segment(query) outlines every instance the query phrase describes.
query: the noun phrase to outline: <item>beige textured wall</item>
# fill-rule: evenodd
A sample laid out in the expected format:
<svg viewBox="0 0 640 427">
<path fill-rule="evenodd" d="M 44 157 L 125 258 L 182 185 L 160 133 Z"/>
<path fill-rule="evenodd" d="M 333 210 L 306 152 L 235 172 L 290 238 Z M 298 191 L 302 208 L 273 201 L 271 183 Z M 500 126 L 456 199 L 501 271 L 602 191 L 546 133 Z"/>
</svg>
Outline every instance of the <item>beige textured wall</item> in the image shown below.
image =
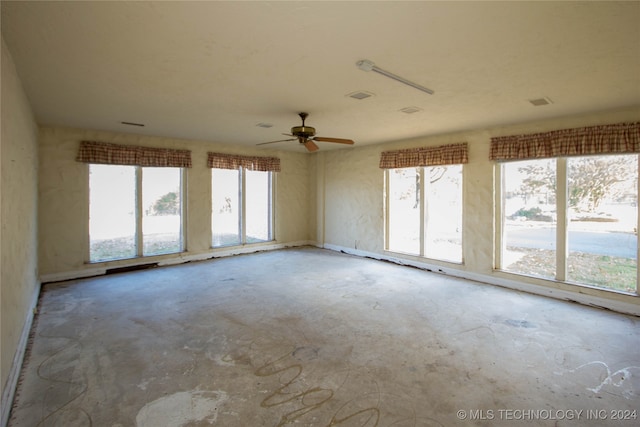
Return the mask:
<svg viewBox="0 0 640 427">
<path fill-rule="evenodd" d="M 37 265 L 37 167 L 38 163 L 37 140 L 37 127 L 10 53 L 2 39 L 1 56 L 1 152 L 0 203 L 1 225 L 0 299 L 1 303 L 0 375 L 4 399 L 7 390 L 7 382 L 26 322 L 35 303 L 39 288 Z M 4 416 L 8 403 L 3 400 L 2 404 Z"/>
<path fill-rule="evenodd" d="M 534 279 L 493 271 L 494 259 L 494 164 L 488 160 L 491 136 L 531 133 L 567 128 L 640 120 L 640 107 L 612 112 L 557 119 L 489 129 L 401 141 L 337 151 L 321 152 L 315 160 L 318 173 L 324 181 L 324 189 L 318 189 L 319 193 L 324 192 L 324 207 L 320 202 L 316 208 L 319 218 L 324 211 L 324 243 L 330 247 L 339 247 L 392 257 L 403 258 L 412 261 L 420 261 L 446 268 L 551 287 L 558 290 L 575 291 L 575 287 L 544 280 Z M 384 173 L 378 166 L 381 152 L 387 150 L 465 142 L 469 143 L 469 162 L 463 170 L 464 224 L 463 235 L 464 265 L 428 260 L 384 252 Z M 580 288 L 581 293 L 640 305 L 640 299 L 589 288 Z"/>
<path fill-rule="evenodd" d="M 207 151 L 215 151 L 236 154 L 276 155 L 281 158 L 282 172 L 277 173 L 275 199 L 276 219 L 275 230 L 277 243 L 282 244 L 313 240 L 310 232 L 309 191 L 309 157 L 302 153 L 280 152 L 237 147 L 216 143 L 76 129 L 53 127 L 41 127 L 39 140 L 41 159 L 39 181 L 40 272 L 43 276 L 94 269 L 105 264 L 87 264 L 88 254 L 88 165 L 76 162 L 75 158 L 80 141 L 88 140 L 165 148 L 188 149 L 192 151 L 193 167 L 187 170 L 187 224 L 186 235 L 188 251 L 184 256 L 202 255 L 216 252 L 210 248 L 211 236 L 211 180 L 210 169 L 206 167 Z M 133 264 L 137 261 L 125 260 L 109 263 L 112 266 Z M 152 258 L 156 260 L 175 259 L 176 254 Z"/>
</svg>

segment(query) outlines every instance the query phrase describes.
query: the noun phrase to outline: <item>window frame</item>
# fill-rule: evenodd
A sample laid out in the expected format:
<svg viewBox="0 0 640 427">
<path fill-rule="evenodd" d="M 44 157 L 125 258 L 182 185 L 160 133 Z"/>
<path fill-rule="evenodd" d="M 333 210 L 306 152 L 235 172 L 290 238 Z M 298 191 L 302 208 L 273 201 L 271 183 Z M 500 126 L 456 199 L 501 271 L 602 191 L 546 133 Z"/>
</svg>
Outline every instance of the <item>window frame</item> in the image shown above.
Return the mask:
<svg viewBox="0 0 640 427">
<path fill-rule="evenodd" d="M 569 206 L 568 199 L 569 195 L 568 156 L 551 158 L 556 162 L 556 269 L 554 279 L 527 274 L 504 270 L 504 254 L 506 250 L 505 227 L 505 190 L 506 186 L 504 172 L 504 164 L 509 163 L 524 162 L 531 159 L 517 159 L 496 163 L 494 167 L 494 181 L 498 187 L 495 193 L 495 212 L 494 223 L 496 232 L 494 238 L 495 242 L 494 261 L 494 270 L 503 273 L 562 283 L 570 285 L 627 295 L 640 295 L 640 240 L 640 234 L 636 233 L 637 244 L 636 257 L 636 292 L 629 292 L 568 280 L 569 236 Z M 640 201 L 640 154 L 634 153 L 628 153 L 637 156 L 638 172 L 636 187 L 638 191 L 637 197 Z M 626 154 L 620 153 L 612 153 L 608 154 L 602 153 L 593 156 L 620 156 Z M 640 211 L 637 216 L 636 230 L 640 230 Z"/>
<path fill-rule="evenodd" d="M 180 246 L 178 251 L 144 255 L 144 240 L 143 221 L 144 211 L 142 191 L 143 187 L 143 169 L 148 168 L 159 168 L 155 166 L 126 165 L 110 164 L 87 163 L 88 170 L 94 166 L 115 166 L 120 167 L 125 166 L 134 168 L 135 182 L 135 234 L 134 238 L 135 244 L 135 255 L 130 257 L 120 257 L 97 260 L 91 260 L 91 235 L 90 220 L 87 221 L 87 242 L 86 257 L 88 264 L 93 264 L 143 258 L 147 258 L 181 253 L 185 252 L 187 247 L 186 224 L 187 219 L 185 198 L 186 192 L 186 167 L 171 167 L 179 170 L 180 208 Z M 90 184 L 88 190 L 90 195 L 91 190 Z M 90 214 L 90 209 L 88 209 L 86 214 Z"/>
<path fill-rule="evenodd" d="M 422 166 L 412 166 L 404 168 L 384 168 L 384 251 L 389 252 L 427 259 L 441 262 L 445 262 L 460 265 L 464 265 L 464 205 L 465 193 L 464 188 L 465 184 L 464 173 L 465 168 L 463 163 L 451 163 L 453 164 Z M 460 166 L 460 213 L 461 224 L 460 259 L 456 260 L 441 258 L 434 258 L 426 256 L 428 242 L 427 237 L 428 233 L 427 202 L 426 198 L 427 192 L 427 185 L 425 177 L 427 168 L 437 167 L 438 166 L 450 167 L 453 166 Z M 415 168 L 419 181 L 420 185 L 418 190 L 419 194 L 419 249 L 418 253 L 413 253 L 394 250 L 390 248 L 390 234 L 391 224 L 390 211 L 391 213 L 390 173 L 397 169 L 408 169 Z"/>
<path fill-rule="evenodd" d="M 211 233 L 210 247 L 214 249 L 245 246 L 250 245 L 258 245 L 274 241 L 276 240 L 275 221 L 276 212 L 275 211 L 276 173 L 273 171 L 257 171 L 248 169 L 239 165 L 237 169 L 214 168 L 210 168 L 210 176 L 211 188 L 212 194 L 214 189 L 213 174 L 213 170 L 233 170 L 238 172 L 238 178 L 239 182 L 238 189 L 239 190 L 238 199 L 240 217 L 238 219 L 240 230 L 240 236 L 239 243 L 235 243 L 218 245 L 214 245 L 214 233 L 213 208 L 210 221 Z M 267 222 L 269 239 L 252 242 L 247 242 L 247 216 L 246 189 L 247 181 L 246 172 L 261 172 L 267 174 L 269 195 L 268 196 L 268 213 L 269 217 Z"/>
</svg>

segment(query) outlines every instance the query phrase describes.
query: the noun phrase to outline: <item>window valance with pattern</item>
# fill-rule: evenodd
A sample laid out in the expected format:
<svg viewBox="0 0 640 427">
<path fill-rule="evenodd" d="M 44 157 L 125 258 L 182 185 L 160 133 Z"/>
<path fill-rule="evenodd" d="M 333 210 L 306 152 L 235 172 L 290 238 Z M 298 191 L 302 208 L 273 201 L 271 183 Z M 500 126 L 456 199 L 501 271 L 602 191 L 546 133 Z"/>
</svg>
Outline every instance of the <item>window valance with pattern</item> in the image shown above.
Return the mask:
<svg viewBox="0 0 640 427">
<path fill-rule="evenodd" d="M 464 143 L 451 144 L 433 147 L 425 147 L 388 151 L 382 152 L 379 167 L 383 169 L 389 169 L 413 167 L 461 164 L 468 163 L 468 145 L 465 141 Z"/>
<path fill-rule="evenodd" d="M 511 160 L 534 159 L 571 156 L 613 154 L 640 153 L 640 122 L 635 122 L 577 128 L 530 134 L 499 137 L 491 138 L 490 160 L 502 161 Z"/>
<path fill-rule="evenodd" d="M 248 170 L 256 171 L 281 172 L 280 158 L 275 157 L 246 156 L 209 152 L 207 164 L 209 168 L 230 169 L 236 169 L 242 167 Z"/>
<path fill-rule="evenodd" d="M 97 164 L 128 165 L 150 167 L 192 167 L 191 150 L 185 150 L 158 148 L 124 145 L 92 141 L 82 141 L 77 155 L 76 160 L 80 162 Z"/>
</svg>

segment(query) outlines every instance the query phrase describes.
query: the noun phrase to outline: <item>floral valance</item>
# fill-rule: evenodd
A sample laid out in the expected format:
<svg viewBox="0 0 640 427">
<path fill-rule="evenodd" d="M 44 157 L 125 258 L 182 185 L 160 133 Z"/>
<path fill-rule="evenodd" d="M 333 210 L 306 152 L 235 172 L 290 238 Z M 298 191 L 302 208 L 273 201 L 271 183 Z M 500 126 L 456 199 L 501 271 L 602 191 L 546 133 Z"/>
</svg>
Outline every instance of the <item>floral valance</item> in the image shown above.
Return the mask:
<svg viewBox="0 0 640 427">
<path fill-rule="evenodd" d="M 388 169 L 412 167 L 427 166 L 462 164 L 468 163 L 468 145 L 465 141 L 464 143 L 451 144 L 433 147 L 424 147 L 381 152 L 380 164 L 379 167 L 383 169 Z"/>
<path fill-rule="evenodd" d="M 191 151 L 185 150 L 145 147 L 90 141 L 82 141 L 77 155 L 76 160 L 80 162 L 98 164 L 125 165 L 130 165 L 150 167 L 192 167 Z"/>
<path fill-rule="evenodd" d="M 242 167 L 248 170 L 257 171 L 281 172 L 280 159 L 275 157 L 246 156 L 209 152 L 207 165 L 211 168 L 230 169 L 236 169 Z"/>
<path fill-rule="evenodd" d="M 511 160 L 548 158 L 570 156 L 635 153 L 640 152 L 640 122 L 635 122 L 567 129 L 540 133 L 499 137 L 491 138 L 490 160 L 502 161 Z"/>
</svg>

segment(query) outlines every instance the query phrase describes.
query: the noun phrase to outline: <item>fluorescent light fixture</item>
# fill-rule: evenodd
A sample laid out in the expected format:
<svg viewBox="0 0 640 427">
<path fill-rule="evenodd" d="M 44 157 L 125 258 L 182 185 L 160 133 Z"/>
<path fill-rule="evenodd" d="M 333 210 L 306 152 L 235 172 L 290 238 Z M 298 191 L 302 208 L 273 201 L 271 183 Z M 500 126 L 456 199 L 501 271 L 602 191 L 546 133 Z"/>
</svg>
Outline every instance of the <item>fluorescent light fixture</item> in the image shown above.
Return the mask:
<svg viewBox="0 0 640 427">
<path fill-rule="evenodd" d="M 390 72 L 382 69 L 376 66 L 372 61 L 366 60 L 361 60 L 356 63 L 358 68 L 364 71 L 373 71 L 383 75 L 399 82 L 403 83 L 416 89 L 420 90 L 429 94 L 434 94 L 434 91 L 418 84 L 405 79 Z"/>
</svg>

